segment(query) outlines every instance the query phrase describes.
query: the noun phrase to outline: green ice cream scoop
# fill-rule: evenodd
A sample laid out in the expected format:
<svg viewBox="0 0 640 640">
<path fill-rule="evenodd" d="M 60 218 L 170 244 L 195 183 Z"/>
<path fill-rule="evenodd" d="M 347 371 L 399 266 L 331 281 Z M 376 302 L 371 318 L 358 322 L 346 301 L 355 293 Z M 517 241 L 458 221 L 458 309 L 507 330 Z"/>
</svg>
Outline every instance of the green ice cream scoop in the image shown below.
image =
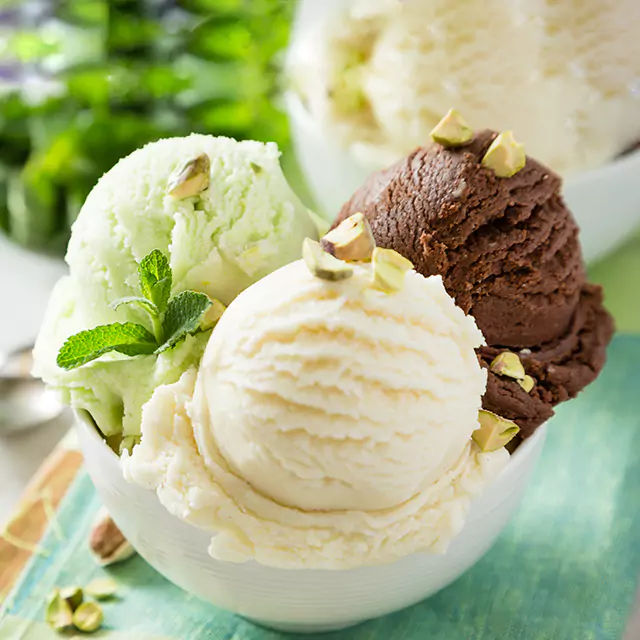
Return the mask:
<svg viewBox="0 0 640 640">
<path fill-rule="evenodd" d="M 187 367 L 198 364 L 209 333 L 191 336 L 164 354 L 129 358 L 111 353 L 81 368 L 65 372 L 56 365 L 57 350 L 70 335 L 102 324 L 141 320 L 140 311 L 131 306 L 112 308 L 112 303 L 120 298 L 139 295 L 138 262 L 156 248 L 168 256 L 173 275 L 173 294 L 190 288 L 228 304 L 236 295 L 267 274 L 300 257 L 303 238 L 318 236 L 312 215 L 291 190 L 280 168 L 278 145 L 193 134 L 185 138 L 164 139 L 141 148 L 119 162 L 101 178 L 88 197 L 74 225 L 66 259 L 71 273 L 59 282 L 53 294 L 35 349 L 35 373 L 62 392 L 64 399 L 74 407 L 89 410 L 105 435 L 137 435 L 143 406 L 157 385 L 175 382 Z M 209 177 L 189 174 L 195 166 L 200 173 L 204 165 Z"/>
</svg>

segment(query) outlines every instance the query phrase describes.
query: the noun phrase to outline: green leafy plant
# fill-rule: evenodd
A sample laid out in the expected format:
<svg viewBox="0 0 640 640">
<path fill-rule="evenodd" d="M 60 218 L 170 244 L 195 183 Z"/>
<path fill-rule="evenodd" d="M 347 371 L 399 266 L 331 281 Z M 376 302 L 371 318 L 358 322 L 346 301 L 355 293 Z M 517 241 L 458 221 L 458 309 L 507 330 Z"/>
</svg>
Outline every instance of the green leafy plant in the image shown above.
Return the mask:
<svg viewBox="0 0 640 640">
<path fill-rule="evenodd" d="M 278 0 L 74 0 L 47 3 L 48 8 L 36 25 L 32 20 L 34 0 L 8 0 L 15 6 L 11 14 L 19 17 L 0 49 L 3 66 L 15 70 L 15 82 L 0 87 L 0 231 L 19 244 L 42 252 L 61 255 L 66 247 L 70 227 L 91 188 L 118 160 L 148 142 L 169 136 L 183 136 L 193 132 L 277 142 L 285 148 L 289 141 L 287 119 L 276 107 L 278 70 L 276 56 L 286 46 L 293 2 Z M 24 70 L 39 78 L 36 95 L 20 80 Z"/>
<path fill-rule="evenodd" d="M 172 273 L 167 257 L 160 250 L 154 250 L 138 264 L 139 284 L 142 296 L 123 297 L 110 305 L 115 309 L 128 305 L 135 305 L 147 314 L 151 329 L 135 322 L 113 323 L 82 331 L 69 337 L 60 350 L 57 357 L 57 365 L 68 370 L 84 365 L 109 352 L 115 352 L 130 356 L 158 354 L 177 345 L 186 336 L 200 331 L 206 313 L 213 304 L 206 294 L 188 290 L 171 297 Z"/>
</svg>

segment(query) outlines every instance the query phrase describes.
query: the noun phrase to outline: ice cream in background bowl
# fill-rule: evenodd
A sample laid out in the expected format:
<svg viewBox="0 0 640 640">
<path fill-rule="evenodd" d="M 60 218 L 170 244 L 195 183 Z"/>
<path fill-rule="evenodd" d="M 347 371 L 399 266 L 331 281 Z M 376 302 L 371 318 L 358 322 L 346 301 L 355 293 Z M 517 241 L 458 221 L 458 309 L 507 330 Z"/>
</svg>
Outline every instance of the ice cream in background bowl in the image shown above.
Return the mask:
<svg viewBox="0 0 640 640">
<path fill-rule="evenodd" d="M 429 141 L 429 132 L 451 106 L 461 111 L 473 127 L 515 131 L 532 155 L 566 178 L 565 195 L 581 229 L 585 256 L 588 262 L 606 253 L 640 222 L 640 189 L 635 178 L 640 170 L 640 152 L 620 156 L 640 139 L 640 53 L 636 35 L 640 26 L 640 6 L 632 0 L 614 3 L 565 1 L 534 3 L 481 1 L 453 3 L 442 0 L 330 0 L 321 3 L 307 0 L 300 2 L 288 57 L 288 106 L 296 153 L 321 212 L 330 217 L 372 171 L 388 166 Z"/>
</svg>

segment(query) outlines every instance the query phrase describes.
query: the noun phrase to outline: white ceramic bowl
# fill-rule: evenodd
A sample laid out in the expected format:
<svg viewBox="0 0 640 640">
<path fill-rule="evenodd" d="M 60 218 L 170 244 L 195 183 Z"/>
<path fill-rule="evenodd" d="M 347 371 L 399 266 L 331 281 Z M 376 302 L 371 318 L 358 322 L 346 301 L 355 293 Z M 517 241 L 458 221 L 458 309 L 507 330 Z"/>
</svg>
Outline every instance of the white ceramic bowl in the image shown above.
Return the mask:
<svg viewBox="0 0 640 640">
<path fill-rule="evenodd" d="M 207 553 L 211 534 L 183 522 L 173 516 L 162 506 L 154 492 L 129 484 L 124 480 L 119 459 L 105 444 L 87 413 L 79 412 L 77 423 L 80 443 L 86 460 L 86 467 L 106 507 L 125 535 L 144 559 L 168 579 L 186 591 L 214 604 L 264 625 L 286 631 L 313 632 L 339 629 L 407 607 L 435 593 L 452 582 L 481 558 L 505 526 L 521 498 L 544 444 L 547 426 L 542 427 L 515 452 L 504 471 L 472 506 L 466 525 L 444 555 L 415 554 L 392 564 L 344 571 L 275 569 L 252 562 L 237 564 L 215 560 Z"/>
<path fill-rule="evenodd" d="M 563 187 L 563 193 L 568 206 L 575 216 L 581 231 L 581 240 L 585 261 L 591 262 L 605 255 L 627 238 L 629 233 L 640 224 L 640 150 L 631 153 L 602 167 L 588 171 L 566 181 Z M 332 220 L 337 214 L 341 207 L 362 184 L 371 172 L 371 168 L 364 166 L 327 134 L 312 117 L 295 94 L 287 93 L 286 104 L 290 122 L 295 153 L 320 214 L 328 220 Z"/>
</svg>

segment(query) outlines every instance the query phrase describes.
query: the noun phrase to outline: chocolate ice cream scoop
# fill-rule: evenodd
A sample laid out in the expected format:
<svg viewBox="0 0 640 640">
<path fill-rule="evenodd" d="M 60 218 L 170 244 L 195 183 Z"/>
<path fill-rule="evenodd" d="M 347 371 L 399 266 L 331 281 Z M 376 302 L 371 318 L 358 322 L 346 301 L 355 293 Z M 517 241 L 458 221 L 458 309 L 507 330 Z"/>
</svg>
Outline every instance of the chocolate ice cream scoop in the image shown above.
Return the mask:
<svg viewBox="0 0 640 640">
<path fill-rule="evenodd" d="M 529 157 L 524 168 L 511 178 L 498 178 L 491 169 L 481 166 L 480 161 L 496 134 L 486 131 L 477 135 L 469 145 L 455 149 L 446 149 L 439 145 L 420 149 L 387 170 L 374 174 L 342 209 L 340 220 L 360 210 L 369 218 L 378 245 L 395 249 L 413 262 L 417 270 L 424 275 L 442 274 L 448 292 L 454 296 L 458 305 L 474 316 L 488 343 L 511 347 L 526 347 L 552 340 L 568 329 L 585 279 L 576 223 L 559 195 L 560 177 Z"/>
<path fill-rule="evenodd" d="M 373 174 L 342 209 L 336 223 L 360 210 L 368 218 L 378 245 L 395 249 L 413 262 L 417 271 L 424 275 L 442 274 L 447 291 L 454 296 L 458 305 L 475 318 L 489 345 L 478 353 L 485 366 L 505 348 L 520 354 L 526 371 L 537 382 L 529 394 L 512 378 L 491 374 L 483 406 L 519 423 L 525 437 L 553 414 L 552 406 L 573 396 L 596 377 L 604 363 L 605 351 L 613 330 L 611 318 L 603 308 L 600 289 L 586 283 L 577 225 L 561 196 L 559 176 L 535 160 L 527 157 L 525 166 L 510 178 L 497 177 L 494 171 L 480 163 L 497 133 L 483 130 L 463 147 L 445 148 L 440 145 L 419 149 L 388 169 Z"/>
<path fill-rule="evenodd" d="M 521 428 L 520 437 L 527 438 L 539 426 L 553 415 L 554 406 L 573 397 L 596 378 L 604 365 L 606 356 L 606 348 L 611 339 L 613 331 L 613 321 L 602 305 L 602 292 L 599 286 L 584 284 L 569 329 L 555 339 L 546 343 L 517 351 L 525 370 L 536 382 L 529 394 L 513 379 L 490 372 L 483 404 L 485 408 L 517 422 Z M 505 350 L 499 347 L 487 346 L 479 349 L 478 354 L 482 364 L 488 368 L 495 357 Z"/>
</svg>

